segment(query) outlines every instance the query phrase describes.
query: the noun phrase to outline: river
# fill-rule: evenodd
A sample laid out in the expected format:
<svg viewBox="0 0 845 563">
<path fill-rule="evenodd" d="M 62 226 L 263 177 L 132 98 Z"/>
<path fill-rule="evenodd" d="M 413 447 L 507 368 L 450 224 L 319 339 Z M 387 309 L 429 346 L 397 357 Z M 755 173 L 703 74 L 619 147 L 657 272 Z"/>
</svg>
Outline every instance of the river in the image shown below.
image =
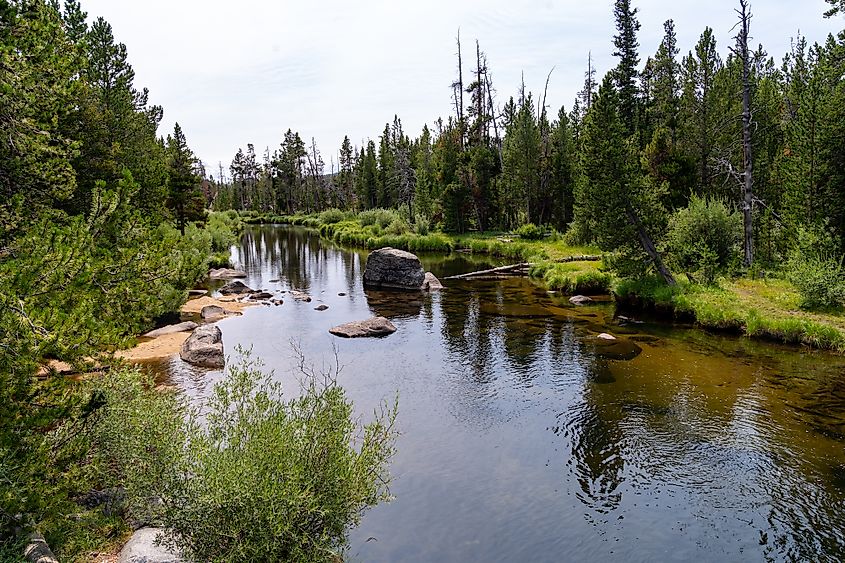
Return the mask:
<svg viewBox="0 0 845 563">
<path fill-rule="evenodd" d="M 335 347 L 342 369 L 339 379 L 363 417 L 398 392 L 400 436 L 391 469 L 393 502 L 373 508 L 350 534 L 349 561 L 510 561 L 845 561 L 845 358 L 657 323 L 619 325 L 611 303 L 578 308 L 530 280 L 446 281 L 446 290 L 431 295 L 364 291 L 361 280 L 367 252 L 341 249 L 298 227 L 249 226 L 232 259 L 249 273 L 245 282 L 253 288 L 307 291 L 314 299 L 309 304 L 285 297 L 283 305 L 252 307 L 243 316 L 220 321 L 227 355 L 239 345 L 250 348 L 292 393 L 297 389 L 292 342 L 298 342 L 308 359 L 318 365 L 331 365 Z M 339 339 L 328 334 L 329 327 L 376 314 L 391 318 L 398 331 L 382 339 Z M 193 397 L 203 397 L 222 374 L 192 369 L 176 357 L 164 367 L 171 382 Z M 602 360 L 587 342 L 599 331 L 637 340 L 643 352 L 631 361 Z M 490 259 L 455 254 L 420 256 L 426 269 L 440 277 L 490 266 Z"/>
</svg>

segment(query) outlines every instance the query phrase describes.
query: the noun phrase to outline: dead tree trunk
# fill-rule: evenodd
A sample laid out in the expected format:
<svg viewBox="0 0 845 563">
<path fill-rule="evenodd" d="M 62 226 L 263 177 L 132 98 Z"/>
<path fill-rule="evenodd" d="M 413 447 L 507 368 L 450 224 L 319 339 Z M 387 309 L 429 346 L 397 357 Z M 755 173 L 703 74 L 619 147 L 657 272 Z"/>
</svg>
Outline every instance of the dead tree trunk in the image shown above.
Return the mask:
<svg viewBox="0 0 845 563">
<path fill-rule="evenodd" d="M 672 286 L 676 285 L 676 281 L 663 262 L 661 257 L 654 244 L 637 215 L 633 207 L 627 200 L 625 206 L 627 218 L 636 231 L 637 235 L 642 247 L 648 255 L 661 276 L 667 284 Z"/>
<path fill-rule="evenodd" d="M 740 18 L 740 29 L 736 39 L 737 43 L 736 50 L 742 61 L 742 73 L 743 89 L 742 93 L 743 151 L 744 168 L 742 190 L 742 203 L 744 234 L 744 265 L 748 268 L 752 267 L 754 251 L 753 246 L 753 228 L 752 215 L 753 197 L 752 142 L 751 92 L 750 75 L 750 61 L 748 43 L 751 14 L 748 8 L 748 0 L 740 0 L 740 9 L 736 10 Z"/>
</svg>

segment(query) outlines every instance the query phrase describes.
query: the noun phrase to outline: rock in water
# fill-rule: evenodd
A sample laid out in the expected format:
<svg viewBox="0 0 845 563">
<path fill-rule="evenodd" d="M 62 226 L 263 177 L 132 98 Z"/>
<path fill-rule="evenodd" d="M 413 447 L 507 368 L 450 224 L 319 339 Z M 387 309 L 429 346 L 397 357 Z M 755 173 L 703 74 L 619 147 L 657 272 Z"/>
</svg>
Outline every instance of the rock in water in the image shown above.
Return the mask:
<svg viewBox="0 0 845 563">
<path fill-rule="evenodd" d="M 314 308 L 314 309 L 318 311 L 323 311 L 328 309 L 329 308 L 328 306 L 324 304 L 321 304 Z"/>
<path fill-rule="evenodd" d="M 220 293 L 225 295 L 236 294 L 242 294 L 253 293 L 253 290 L 241 281 L 236 280 L 226 284 L 219 289 Z"/>
<path fill-rule="evenodd" d="M 635 359 L 643 350 L 633 341 L 626 339 L 621 339 L 607 333 L 602 333 L 586 340 L 593 346 L 596 356 L 604 359 L 625 361 Z"/>
<path fill-rule="evenodd" d="M 156 540 L 163 531 L 158 528 L 141 528 L 135 532 L 121 551 L 118 558 L 118 563 L 183 563 L 186 561 L 168 548 L 157 545 Z"/>
<path fill-rule="evenodd" d="M 209 272 L 209 279 L 223 279 L 244 278 L 248 276 L 244 271 L 235 269 L 227 268 L 223 268 L 219 269 L 211 269 Z"/>
<path fill-rule="evenodd" d="M 203 367 L 220 369 L 224 367 L 225 361 L 224 350 L 222 340 L 222 334 L 219 328 L 215 325 L 203 325 L 195 330 L 182 345 L 180 352 L 180 357 L 185 361 L 194 365 Z"/>
<path fill-rule="evenodd" d="M 363 321 L 356 321 L 344 324 L 330 329 L 329 332 L 334 335 L 348 338 L 385 336 L 391 334 L 396 331 L 396 327 L 387 319 L 383 317 L 374 317 Z"/>
<path fill-rule="evenodd" d="M 425 273 L 417 256 L 411 253 L 391 248 L 383 248 L 371 252 L 367 258 L 364 276 L 364 286 L 411 290 L 420 290 L 425 279 Z"/>
<path fill-rule="evenodd" d="M 258 300 L 269 299 L 273 297 L 273 294 L 270 293 L 265 291 L 259 291 L 259 292 L 251 294 L 249 298 L 251 300 Z"/>
<path fill-rule="evenodd" d="M 169 325 L 153 330 L 143 335 L 145 337 L 154 337 L 181 332 L 186 332 L 194 330 L 199 325 L 192 321 L 186 321 L 181 323 Z"/>
<path fill-rule="evenodd" d="M 296 290 L 290 290 L 290 294 L 292 298 L 298 301 L 311 302 L 312 300 L 311 296 L 304 292 Z"/>
<path fill-rule="evenodd" d="M 422 288 L 429 291 L 440 290 L 444 288 L 444 287 L 438 278 L 434 274 L 426 271 Z"/>
<path fill-rule="evenodd" d="M 595 302 L 591 298 L 586 296 L 580 295 L 577 295 L 570 297 L 569 302 L 574 305 L 585 305 Z"/>
</svg>

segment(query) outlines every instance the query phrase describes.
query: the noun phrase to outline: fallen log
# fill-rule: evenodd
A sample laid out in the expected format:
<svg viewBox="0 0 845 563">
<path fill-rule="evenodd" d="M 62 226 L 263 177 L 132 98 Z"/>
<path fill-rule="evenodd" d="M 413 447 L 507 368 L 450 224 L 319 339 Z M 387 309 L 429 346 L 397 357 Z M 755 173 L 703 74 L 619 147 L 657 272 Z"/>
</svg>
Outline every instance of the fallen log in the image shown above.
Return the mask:
<svg viewBox="0 0 845 563">
<path fill-rule="evenodd" d="M 447 280 L 452 279 L 464 279 L 488 275 L 499 275 L 509 273 L 516 273 L 520 270 L 526 270 L 531 267 L 532 263 L 521 263 L 504 266 L 462 274 L 450 276 L 443 278 Z"/>
<path fill-rule="evenodd" d="M 36 532 L 30 535 L 28 544 L 25 546 L 24 557 L 27 562 L 36 563 L 58 563 L 58 560 L 53 553 L 43 536 L 40 533 Z"/>
<path fill-rule="evenodd" d="M 443 278 L 444 280 L 459 279 L 476 279 L 480 277 L 499 277 L 511 275 L 528 275 L 528 269 L 535 264 L 528 262 L 523 262 L 499 267 L 450 276 Z M 553 260 L 557 263 L 599 261 L 602 259 L 602 255 L 573 255 Z"/>
</svg>

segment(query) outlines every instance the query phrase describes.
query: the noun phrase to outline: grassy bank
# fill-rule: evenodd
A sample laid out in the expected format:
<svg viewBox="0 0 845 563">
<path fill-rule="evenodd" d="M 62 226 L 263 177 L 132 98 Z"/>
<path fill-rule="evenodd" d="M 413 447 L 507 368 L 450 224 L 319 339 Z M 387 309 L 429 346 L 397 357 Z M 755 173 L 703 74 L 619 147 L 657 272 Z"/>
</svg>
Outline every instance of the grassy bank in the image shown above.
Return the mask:
<svg viewBox="0 0 845 563">
<path fill-rule="evenodd" d="M 759 280 L 741 279 L 725 281 L 718 287 L 704 286 L 681 282 L 675 287 L 668 287 L 655 277 L 639 280 L 620 280 L 615 289 L 617 302 L 623 307 L 649 310 L 678 319 L 691 320 L 703 328 L 733 332 L 751 337 L 845 353 L 845 315 L 840 311 L 814 312 L 802 310 L 799 306 L 801 296 L 788 281 L 777 279 L 763 279 Z"/>
<path fill-rule="evenodd" d="M 595 256 L 601 253 L 597 247 L 568 245 L 557 234 L 538 240 L 525 240 L 512 233 L 493 232 L 456 235 L 429 231 L 427 227 L 419 225 L 411 226 L 395 210 L 374 209 L 355 214 L 332 210 L 312 215 L 244 215 L 244 222 L 251 224 L 285 223 L 317 229 L 323 237 L 344 246 L 370 249 L 391 247 L 413 252 L 444 252 L 461 251 L 487 255 L 516 262 L 532 262 L 530 275 L 543 281 L 550 289 L 569 294 L 609 294 L 614 276 L 601 270 L 602 262 L 593 260 L 571 261 L 572 257 Z"/>
<path fill-rule="evenodd" d="M 681 277 L 679 284 L 671 288 L 655 277 L 637 280 L 619 279 L 604 269 L 601 261 L 565 261 L 573 257 L 601 254 L 597 247 L 568 245 L 561 237 L 555 235 L 538 240 L 524 240 L 511 233 L 479 233 L 453 235 L 412 227 L 403 221 L 397 212 L 389 210 L 372 210 L 355 215 L 332 210 L 316 215 L 272 216 L 246 215 L 244 221 L 248 223 L 286 223 L 318 229 L 322 236 L 344 246 L 374 249 L 388 246 L 414 252 L 427 251 L 448 252 L 457 250 L 493 256 L 515 262 L 531 262 L 530 276 L 543 282 L 549 289 L 568 294 L 604 294 L 612 292 L 622 308 L 654 312 L 665 318 L 693 322 L 706 329 L 730 332 L 751 337 L 845 353 L 845 315 L 840 311 L 812 312 L 800 309 L 800 295 L 788 281 L 777 279 L 751 280 L 747 279 L 725 280 L 718 286 L 704 286 L 690 283 Z"/>
</svg>

